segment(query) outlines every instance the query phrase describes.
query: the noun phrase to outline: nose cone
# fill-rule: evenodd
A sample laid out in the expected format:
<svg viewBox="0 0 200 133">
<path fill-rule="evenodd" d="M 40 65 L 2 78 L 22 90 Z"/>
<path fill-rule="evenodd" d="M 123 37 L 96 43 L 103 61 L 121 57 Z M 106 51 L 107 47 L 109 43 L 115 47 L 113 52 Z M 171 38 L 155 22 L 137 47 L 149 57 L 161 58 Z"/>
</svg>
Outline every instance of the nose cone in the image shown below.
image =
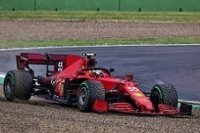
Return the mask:
<svg viewBox="0 0 200 133">
<path fill-rule="evenodd" d="M 143 112 L 151 112 L 153 111 L 153 107 L 152 103 L 148 97 L 142 93 L 142 91 L 136 86 L 132 86 L 129 84 L 126 85 L 128 86 L 124 88 L 127 93 L 128 93 L 136 104 L 139 109 Z"/>
</svg>

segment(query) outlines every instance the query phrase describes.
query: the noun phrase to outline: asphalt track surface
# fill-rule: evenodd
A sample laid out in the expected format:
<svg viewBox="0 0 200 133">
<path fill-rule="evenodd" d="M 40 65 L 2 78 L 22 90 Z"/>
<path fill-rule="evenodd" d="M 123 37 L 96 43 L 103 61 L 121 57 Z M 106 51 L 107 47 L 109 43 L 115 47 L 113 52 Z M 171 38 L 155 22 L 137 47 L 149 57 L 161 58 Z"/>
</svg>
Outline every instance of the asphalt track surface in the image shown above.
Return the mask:
<svg viewBox="0 0 200 133">
<path fill-rule="evenodd" d="M 150 91 L 153 85 L 157 83 L 162 82 L 169 84 L 173 84 L 177 89 L 179 98 L 184 99 L 191 100 L 200 101 L 200 46 L 155 46 L 157 47 L 147 46 L 143 47 L 137 46 L 127 46 L 125 47 L 92 47 L 88 48 L 84 47 L 74 48 L 53 48 L 41 49 L 23 50 L 1 51 L 0 54 L 0 72 L 6 72 L 9 70 L 16 69 L 15 55 L 24 52 L 54 53 L 61 54 L 76 54 L 80 55 L 85 52 L 95 52 L 97 55 L 98 66 L 108 68 L 115 68 L 113 75 L 125 75 L 128 73 L 133 73 L 136 81 L 139 83 L 141 88 L 145 91 Z M 41 68 L 42 67 L 33 66 L 35 69 L 37 74 L 45 73 L 45 66 Z"/>
</svg>

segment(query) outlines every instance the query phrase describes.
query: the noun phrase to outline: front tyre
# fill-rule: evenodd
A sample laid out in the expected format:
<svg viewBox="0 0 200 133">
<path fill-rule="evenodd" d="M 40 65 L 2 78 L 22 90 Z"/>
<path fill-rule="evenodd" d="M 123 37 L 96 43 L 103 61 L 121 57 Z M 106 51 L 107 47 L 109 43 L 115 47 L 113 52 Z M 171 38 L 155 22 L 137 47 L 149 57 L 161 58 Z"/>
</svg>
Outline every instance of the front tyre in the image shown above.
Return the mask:
<svg viewBox="0 0 200 133">
<path fill-rule="evenodd" d="M 83 82 L 80 86 L 77 97 L 78 105 L 79 110 L 81 111 L 88 112 L 86 111 L 91 111 L 94 103 L 96 99 L 105 100 L 105 91 L 103 86 L 101 82 L 91 80 L 87 80 Z"/>
<path fill-rule="evenodd" d="M 171 85 L 159 84 L 157 84 L 152 88 L 151 92 L 150 99 L 153 104 L 155 108 L 156 113 L 158 110 L 158 105 L 161 104 L 166 104 L 176 108 L 178 103 L 178 97 L 177 92 L 175 87 Z"/>
<path fill-rule="evenodd" d="M 32 84 L 32 75 L 28 72 L 24 70 L 12 70 L 8 72 L 7 73 L 5 77 L 4 82 L 3 88 L 4 94 L 4 95 L 8 101 L 12 101 L 16 98 L 22 100 L 29 100 L 31 96 Z"/>
</svg>

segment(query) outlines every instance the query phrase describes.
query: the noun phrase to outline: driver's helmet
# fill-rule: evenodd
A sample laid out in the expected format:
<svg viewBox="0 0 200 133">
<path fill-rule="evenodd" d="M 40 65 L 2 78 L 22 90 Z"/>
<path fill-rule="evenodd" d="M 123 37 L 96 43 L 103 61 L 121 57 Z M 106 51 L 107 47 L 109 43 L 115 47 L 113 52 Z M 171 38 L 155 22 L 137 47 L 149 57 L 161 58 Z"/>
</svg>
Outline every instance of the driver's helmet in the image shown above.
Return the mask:
<svg viewBox="0 0 200 133">
<path fill-rule="evenodd" d="M 97 62 L 96 61 L 94 58 L 91 58 L 87 60 L 87 67 L 95 67 Z"/>
</svg>

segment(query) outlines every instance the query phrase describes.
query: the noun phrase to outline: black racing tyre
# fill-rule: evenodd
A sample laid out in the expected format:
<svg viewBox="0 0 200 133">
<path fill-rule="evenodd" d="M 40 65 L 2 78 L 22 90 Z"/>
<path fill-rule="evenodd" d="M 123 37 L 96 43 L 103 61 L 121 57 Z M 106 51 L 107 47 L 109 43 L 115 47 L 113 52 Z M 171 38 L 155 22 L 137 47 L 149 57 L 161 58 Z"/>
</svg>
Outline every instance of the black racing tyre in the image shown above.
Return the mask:
<svg viewBox="0 0 200 133">
<path fill-rule="evenodd" d="M 8 72 L 7 72 L 6 76 L 5 76 L 3 88 L 4 92 L 4 95 L 8 101 L 12 101 L 16 98 L 22 100 L 29 100 L 31 96 L 32 86 L 32 75 L 28 72 L 24 70 L 12 70 Z"/>
<path fill-rule="evenodd" d="M 87 80 L 85 81 L 81 84 L 79 89 L 78 92 L 77 96 L 78 106 L 81 112 L 82 111 L 87 112 L 87 111 L 91 111 L 94 103 L 96 99 L 105 100 L 105 91 L 103 86 L 101 82 L 91 80 Z"/>
<path fill-rule="evenodd" d="M 174 86 L 170 85 L 160 84 L 156 84 L 151 91 L 150 99 L 152 102 L 155 108 L 155 111 L 158 111 L 158 105 L 161 104 L 166 104 L 176 108 L 178 103 L 178 97 L 177 92 Z"/>
</svg>

